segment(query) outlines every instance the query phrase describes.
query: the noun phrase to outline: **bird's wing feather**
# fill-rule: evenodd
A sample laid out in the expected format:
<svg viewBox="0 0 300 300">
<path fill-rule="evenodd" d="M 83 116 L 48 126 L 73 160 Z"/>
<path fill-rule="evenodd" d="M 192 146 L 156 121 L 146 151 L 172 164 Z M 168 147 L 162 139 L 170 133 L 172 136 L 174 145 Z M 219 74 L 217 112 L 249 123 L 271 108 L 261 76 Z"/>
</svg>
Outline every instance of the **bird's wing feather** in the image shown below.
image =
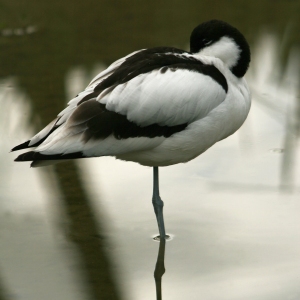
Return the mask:
<svg viewBox="0 0 300 300">
<path fill-rule="evenodd" d="M 226 93 L 222 87 L 211 77 L 195 71 L 187 69 L 177 69 L 167 68 L 167 70 L 160 69 L 151 71 L 150 73 L 142 74 L 123 84 L 119 84 L 113 89 L 107 93 L 108 88 L 102 92 L 97 98 L 100 103 L 105 104 L 107 110 L 113 111 L 125 116 L 131 121 L 141 126 L 147 126 L 153 124 L 157 124 L 163 126 L 173 126 L 192 122 L 207 115 L 210 111 L 224 101 Z"/>
<path fill-rule="evenodd" d="M 98 84 L 105 78 L 110 75 L 121 65 L 130 57 L 137 54 L 138 53 L 145 50 L 146 49 L 140 49 L 142 50 L 135 51 L 131 53 L 126 56 L 119 59 L 114 62 L 106 69 L 101 72 L 93 78 L 87 87 L 87 89 L 93 88 L 94 87 Z"/>
</svg>

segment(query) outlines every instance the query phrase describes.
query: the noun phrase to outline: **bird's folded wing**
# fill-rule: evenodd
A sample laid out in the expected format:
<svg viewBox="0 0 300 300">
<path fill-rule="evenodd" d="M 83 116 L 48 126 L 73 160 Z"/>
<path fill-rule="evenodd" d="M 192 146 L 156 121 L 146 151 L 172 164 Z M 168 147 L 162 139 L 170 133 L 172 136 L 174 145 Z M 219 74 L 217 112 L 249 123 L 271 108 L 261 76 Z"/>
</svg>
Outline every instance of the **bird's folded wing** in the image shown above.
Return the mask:
<svg viewBox="0 0 300 300">
<path fill-rule="evenodd" d="M 118 85 L 112 89 L 109 88 L 103 91 L 97 98 L 98 103 L 104 104 L 107 110 L 118 113 L 140 126 L 147 126 L 153 124 L 157 124 L 163 126 L 174 126 L 192 122 L 205 116 L 225 99 L 226 93 L 222 86 L 211 77 L 202 73 L 187 69 L 168 68 L 164 67 L 149 73 L 139 75 L 127 82 Z"/>
</svg>

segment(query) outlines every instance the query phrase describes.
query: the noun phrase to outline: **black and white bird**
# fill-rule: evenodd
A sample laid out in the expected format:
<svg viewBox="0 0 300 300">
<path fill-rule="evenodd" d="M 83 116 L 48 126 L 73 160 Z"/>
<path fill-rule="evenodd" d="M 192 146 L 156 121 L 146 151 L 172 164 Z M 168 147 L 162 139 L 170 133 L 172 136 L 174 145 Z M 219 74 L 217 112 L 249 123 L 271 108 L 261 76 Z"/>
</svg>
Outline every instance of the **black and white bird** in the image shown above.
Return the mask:
<svg viewBox="0 0 300 300">
<path fill-rule="evenodd" d="M 33 147 L 38 147 L 34 150 L 20 155 L 14 161 L 32 161 L 31 167 L 35 167 L 68 159 L 107 156 L 114 156 L 118 159 L 136 162 L 146 166 L 154 167 L 154 182 L 153 203 L 161 237 L 165 237 L 165 232 L 162 209 L 163 203 L 159 195 L 158 184 L 158 167 L 188 162 L 202 153 L 217 142 L 234 133 L 244 122 L 249 112 L 251 101 L 248 87 L 244 77 L 250 63 L 250 48 L 244 36 L 235 28 L 223 21 L 212 20 L 201 24 L 193 30 L 190 39 L 190 52 L 171 47 L 160 47 L 136 51 L 116 61 L 94 78 L 86 89 L 69 102 L 67 107 L 53 121 L 30 140 L 13 148 L 12 151 Z"/>
</svg>

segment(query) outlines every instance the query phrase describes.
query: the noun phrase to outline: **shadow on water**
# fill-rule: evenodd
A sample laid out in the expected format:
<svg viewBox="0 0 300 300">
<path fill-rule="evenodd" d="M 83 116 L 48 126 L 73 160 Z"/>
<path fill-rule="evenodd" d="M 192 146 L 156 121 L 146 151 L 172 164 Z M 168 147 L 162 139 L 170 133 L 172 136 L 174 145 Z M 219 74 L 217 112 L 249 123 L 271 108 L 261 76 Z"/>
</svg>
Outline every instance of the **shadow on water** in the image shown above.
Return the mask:
<svg viewBox="0 0 300 300">
<path fill-rule="evenodd" d="M 88 199 L 78 175 L 78 170 L 74 162 L 59 164 L 55 166 L 55 172 L 58 179 L 63 200 L 61 204 L 67 218 L 68 222 L 67 232 L 66 236 L 76 247 L 79 259 L 79 272 L 89 295 L 89 299 L 93 299 L 97 300 L 104 299 L 121 299 L 113 274 L 107 253 L 104 250 L 106 242 L 102 238 L 102 230 L 99 224 L 96 220 Z"/>
</svg>

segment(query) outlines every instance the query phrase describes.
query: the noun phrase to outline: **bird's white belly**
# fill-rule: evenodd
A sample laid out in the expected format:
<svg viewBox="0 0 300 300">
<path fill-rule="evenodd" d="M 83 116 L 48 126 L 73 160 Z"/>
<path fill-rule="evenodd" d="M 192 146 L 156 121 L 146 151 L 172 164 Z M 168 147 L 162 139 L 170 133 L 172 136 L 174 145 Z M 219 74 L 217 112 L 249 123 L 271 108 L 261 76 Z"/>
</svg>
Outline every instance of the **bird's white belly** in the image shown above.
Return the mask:
<svg viewBox="0 0 300 300">
<path fill-rule="evenodd" d="M 204 120 L 199 120 L 192 124 L 182 132 L 174 134 L 170 137 L 165 139 L 162 143 L 153 149 L 130 152 L 115 156 L 117 158 L 123 160 L 136 162 L 148 166 L 166 166 L 189 161 L 201 154 L 219 140 L 219 136 L 216 130 L 210 130 L 211 136 L 207 131 L 203 132 L 202 128 Z"/>
</svg>

